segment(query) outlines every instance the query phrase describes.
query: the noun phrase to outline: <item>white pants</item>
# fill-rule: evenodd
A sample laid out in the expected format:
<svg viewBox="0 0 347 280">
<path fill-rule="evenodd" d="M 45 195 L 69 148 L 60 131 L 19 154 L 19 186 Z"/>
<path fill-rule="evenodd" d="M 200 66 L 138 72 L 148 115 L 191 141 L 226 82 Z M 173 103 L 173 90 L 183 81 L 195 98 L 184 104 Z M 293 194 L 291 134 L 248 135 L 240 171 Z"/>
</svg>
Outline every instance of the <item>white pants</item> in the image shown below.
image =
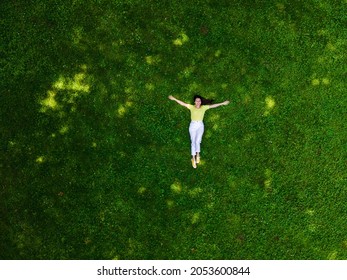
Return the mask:
<svg viewBox="0 0 347 280">
<path fill-rule="evenodd" d="M 204 123 L 201 121 L 191 121 L 189 128 L 190 137 L 191 141 L 191 155 L 195 157 L 196 153 L 200 153 L 200 145 L 204 131 Z"/>
</svg>

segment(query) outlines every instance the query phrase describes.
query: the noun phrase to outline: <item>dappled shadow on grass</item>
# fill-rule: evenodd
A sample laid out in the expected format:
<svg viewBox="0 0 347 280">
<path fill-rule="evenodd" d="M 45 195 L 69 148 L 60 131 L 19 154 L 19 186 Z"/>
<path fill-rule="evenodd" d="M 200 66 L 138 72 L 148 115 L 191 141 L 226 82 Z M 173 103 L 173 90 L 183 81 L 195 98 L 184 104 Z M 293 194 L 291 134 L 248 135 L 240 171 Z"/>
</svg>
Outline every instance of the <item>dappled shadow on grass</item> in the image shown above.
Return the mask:
<svg viewBox="0 0 347 280">
<path fill-rule="evenodd" d="M 58 9 L 32 4 L 22 19 L 15 15 L 29 6 L 17 0 L 17 6 L 5 5 L 11 12 L 6 17 L 7 29 L 16 21 L 6 39 L 8 54 L 3 78 L 5 94 L 1 96 L 1 112 L 4 141 L 2 157 L 3 185 L 1 193 L 1 228 L 9 234 L 0 241 L 7 245 L 1 257 L 15 259 L 242 259 L 344 258 L 345 250 L 341 219 L 329 225 L 336 212 L 343 216 L 343 204 L 330 202 L 344 196 L 342 191 L 345 175 L 341 146 L 345 138 L 343 116 L 345 106 L 337 107 L 336 100 L 344 105 L 340 63 L 346 58 L 341 52 L 343 41 L 322 30 L 324 22 L 315 27 L 316 18 L 326 13 L 298 2 L 298 8 L 307 7 L 308 15 L 285 4 L 266 3 L 250 11 L 244 2 L 231 6 L 224 2 L 215 7 L 208 3 L 194 8 L 172 2 L 166 10 L 160 4 L 153 4 L 150 11 L 146 2 L 136 4 L 108 2 L 103 6 L 75 2 L 75 6 L 62 2 Z M 188 125 L 190 113 L 169 103 L 166 96 L 173 93 L 188 102 L 195 91 L 218 100 L 231 99 L 231 105 L 207 112 L 201 164 L 196 171 L 190 165 Z M 28 39 L 22 41 L 16 32 Z M 328 61 L 328 66 L 322 67 L 322 61 Z"/>
</svg>

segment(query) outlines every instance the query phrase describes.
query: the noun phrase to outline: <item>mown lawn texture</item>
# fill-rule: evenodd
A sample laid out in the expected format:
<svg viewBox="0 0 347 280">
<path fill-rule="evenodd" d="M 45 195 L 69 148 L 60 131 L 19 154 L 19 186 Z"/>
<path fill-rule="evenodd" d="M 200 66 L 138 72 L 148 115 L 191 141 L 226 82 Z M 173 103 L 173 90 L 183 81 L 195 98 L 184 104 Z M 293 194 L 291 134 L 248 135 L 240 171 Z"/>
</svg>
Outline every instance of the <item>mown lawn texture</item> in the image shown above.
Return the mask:
<svg viewBox="0 0 347 280">
<path fill-rule="evenodd" d="M 1 122 L 0 259 L 347 259 L 347 254 L 346 87 L 347 67 L 347 0 L 252 0 L 155 1 L 145 0 L 108 0 L 40 1 L 8 0 L 1 2 L 1 85 L 0 106 Z M 167 98 L 171 94 L 187 103 L 197 93 L 220 102 L 230 100 L 230 105 L 212 109 L 205 115 L 205 132 L 202 144 L 202 162 L 195 171 L 190 164 L 189 111 Z"/>
</svg>

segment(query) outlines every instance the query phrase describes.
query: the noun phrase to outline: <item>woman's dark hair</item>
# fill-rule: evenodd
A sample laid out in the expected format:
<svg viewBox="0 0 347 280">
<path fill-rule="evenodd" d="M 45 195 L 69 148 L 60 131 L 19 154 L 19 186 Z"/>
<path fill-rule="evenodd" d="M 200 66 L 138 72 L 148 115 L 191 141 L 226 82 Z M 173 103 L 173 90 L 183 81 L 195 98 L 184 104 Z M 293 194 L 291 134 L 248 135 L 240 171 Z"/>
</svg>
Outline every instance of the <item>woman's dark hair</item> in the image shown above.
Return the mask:
<svg viewBox="0 0 347 280">
<path fill-rule="evenodd" d="M 212 104 L 214 100 L 210 99 L 206 99 L 203 97 L 199 95 L 194 95 L 193 100 L 194 103 L 196 99 L 199 98 L 201 99 L 201 104 L 203 105 L 207 105 Z"/>
</svg>

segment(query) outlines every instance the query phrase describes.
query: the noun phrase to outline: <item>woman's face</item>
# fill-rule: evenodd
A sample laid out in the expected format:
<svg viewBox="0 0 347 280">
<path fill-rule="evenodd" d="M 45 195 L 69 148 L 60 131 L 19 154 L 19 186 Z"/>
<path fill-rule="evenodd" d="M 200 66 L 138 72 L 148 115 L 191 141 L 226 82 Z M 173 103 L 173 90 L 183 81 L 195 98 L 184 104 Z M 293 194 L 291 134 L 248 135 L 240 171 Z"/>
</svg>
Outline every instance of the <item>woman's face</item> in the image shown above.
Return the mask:
<svg viewBox="0 0 347 280">
<path fill-rule="evenodd" d="M 195 106 L 198 108 L 200 108 L 201 104 L 201 99 L 200 98 L 196 98 L 194 104 L 195 102 Z"/>
</svg>

